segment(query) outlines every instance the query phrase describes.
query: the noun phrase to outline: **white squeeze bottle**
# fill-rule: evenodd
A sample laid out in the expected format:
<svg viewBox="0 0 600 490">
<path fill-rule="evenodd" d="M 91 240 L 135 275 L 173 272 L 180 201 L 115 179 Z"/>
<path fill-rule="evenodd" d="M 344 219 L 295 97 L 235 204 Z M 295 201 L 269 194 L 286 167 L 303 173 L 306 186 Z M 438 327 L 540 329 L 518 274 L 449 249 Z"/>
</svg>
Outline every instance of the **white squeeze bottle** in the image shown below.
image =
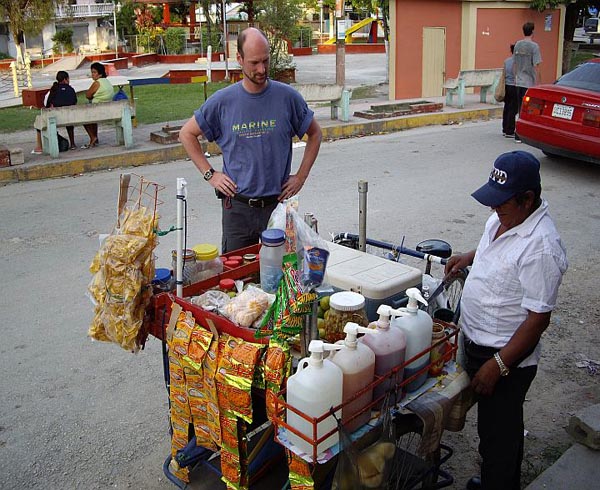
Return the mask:
<svg viewBox="0 0 600 490">
<path fill-rule="evenodd" d="M 371 348 L 375 355 L 375 376 L 381 376 L 385 375 L 394 368 L 404 363 L 406 346 L 407 342 L 404 332 L 400 329 L 390 328 L 390 317 L 393 311 L 391 307 L 386 305 L 380 305 L 377 312 L 380 316 L 378 320 L 369 325 L 370 328 L 375 328 L 379 335 L 366 335 L 358 340 Z M 374 390 L 372 398 L 377 399 L 396 384 L 401 382 L 403 378 L 403 373 L 401 369 L 395 378 L 391 379 L 379 384 Z M 375 408 L 380 408 L 384 401 L 383 397 L 375 406 Z"/>
<path fill-rule="evenodd" d="M 392 328 L 397 328 L 404 332 L 406 336 L 406 349 L 405 358 L 408 360 L 431 346 L 432 332 L 432 319 L 426 312 L 418 308 L 418 300 L 425 305 L 428 305 L 417 288 L 410 288 L 405 291 L 409 299 L 407 307 L 391 311 L 395 318 L 392 320 Z M 408 378 L 418 371 L 425 367 L 429 363 L 430 353 L 426 354 L 407 365 L 404 370 L 404 379 Z M 425 381 L 427 377 L 427 369 L 422 374 L 405 386 L 405 390 L 409 392 L 418 389 Z"/>
<path fill-rule="evenodd" d="M 342 398 L 344 402 L 371 383 L 374 379 L 375 367 L 375 354 L 366 344 L 357 342 L 357 333 L 364 333 L 368 335 L 376 334 L 377 332 L 349 321 L 344 328 L 346 335 L 345 339 L 338 341 L 335 345 L 342 345 L 346 348 L 331 353 L 329 359 L 343 371 L 343 394 Z M 342 420 L 346 429 L 352 432 L 368 422 L 370 418 L 370 409 L 366 410 L 347 424 L 348 419 L 371 403 L 373 398 L 373 390 L 370 389 L 353 401 L 342 408 Z"/>
<path fill-rule="evenodd" d="M 296 373 L 287 379 L 287 404 L 297 409 L 307 416 L 317 418 L 326 413 L 333 407 L 342 404 L 343 375 L 340 368 L 328 359 L 323 359 L 323 352 L 342 349 L 341 345 L 328 344 L 318 340 L 312 340 L 309 345 L 310 357 L 300 360 Z M 287 423 L 306 436 L 309 440 L 313 440 L 313 424 L 287 408 Z M 312 456 L 314 446 L 290 431 L 288 431 L 288 441 L 307 454 Z M 329 416 L 317 424 L 317 439 L 338 427 L 334 416 Z M 337 431 L 317 446 L 317 455 L 337 443 L 339 439 Z M 340 410 L 334 414 L 339 418 Z"/>
</svg>

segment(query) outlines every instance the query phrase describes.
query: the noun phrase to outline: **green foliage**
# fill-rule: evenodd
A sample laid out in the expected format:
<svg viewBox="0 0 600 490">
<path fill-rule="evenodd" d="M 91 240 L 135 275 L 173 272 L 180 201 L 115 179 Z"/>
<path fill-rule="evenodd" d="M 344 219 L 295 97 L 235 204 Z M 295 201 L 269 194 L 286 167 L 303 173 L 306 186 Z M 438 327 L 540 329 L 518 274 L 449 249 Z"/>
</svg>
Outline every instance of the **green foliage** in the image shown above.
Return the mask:
<svg viewBox="0 0 600 490">
<path fill-rule="evenodd" d="M 63 28 L 65 29 L 58 30 L 51 39 L 54 43 L 53 47 L 53 51 L 56 55 L 63 51 L 68 53 L 72 53 L 74 48 L 73 45 L 73 30 L 69 28 Z"/>
<path fill-rule="evenodd" d="M 257 18 L 261 27 L 266 34 L 270 41 L 270 70 L 269 77 L 276 78 L 279 73 L 294 66 L 288 53 L 287 46 L 287 39 L 291 39 L 296 25 L 301 17 L 302 12 L 299 0 L 266 0 L 260 3 L 261 10 Z"/>
<path fill-rule="evenodd" d="M 121 33 L 122 31 L 124 35 L 133 35 L 137 32 L 135 23 L 136 15 L 134 11 L 135 5 L 132 0 L 126 0 L 122 3 L 120 11 L 117 12 L 117 24 Z"/>
<path fill-rule="evenodd" d="M 168 55 L 169 54 L 183 54 L 186 32 L 186 30 L 182 28 L 171 28 L 173 27 L 167 29 L 164 37 Z"/>
<path fill-rule="evenodd" d="M 195 82 L 195 84 L 178 84 L 152 85 L 136 87 L 134 92 L 136 108 L 136 116 L 139 124 L 148 124 L 160 122 L 171 122 L 185 120 L 192 116 L 192 112 L 204 102 L 203 85 Z M 19 106 L 0 109 L 0 133 L 28 130 L 33 131 L 33 125 L 35 118 L 40 112 L 27 107 Z M 227 86 L 225 82 L 209 83 L 207 89 L 209 97 L 218 90 Z M 79 93 L 77 103 L 82 105 L 87 103 L 84 93 Z"/>
<path fill-rule="evenodd" d="M 206 49 L 209 45 L 212 46 L 212 52 L 223 51 L 222 38 L 221 32 L 213 28 L 209 32 L 208 28 L 203 26 L 201 29 L 202 40 L 205 53 Z"/>
<path fill-rule="evenodd" d="M 0 59 L 9 59 L 11 58 L 7 53 L 1 52 L 0 53 Z"/>
</svg>

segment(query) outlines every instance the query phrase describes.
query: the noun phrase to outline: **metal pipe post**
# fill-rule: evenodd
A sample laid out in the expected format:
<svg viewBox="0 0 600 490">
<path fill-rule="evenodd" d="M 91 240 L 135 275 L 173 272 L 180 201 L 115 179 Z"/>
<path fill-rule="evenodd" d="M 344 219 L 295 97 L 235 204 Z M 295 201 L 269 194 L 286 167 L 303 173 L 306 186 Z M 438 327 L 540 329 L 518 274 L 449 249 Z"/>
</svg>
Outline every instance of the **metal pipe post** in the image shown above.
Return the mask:
<svg viewBox="0 0 600 490">
<path fill-rule="evenodd" d="M 184 225 L 184 207 L 187 194 L 187 181 L 183 178 L 177 178 L 177 192 L 176 196 L 177 202 L 177 250 L 176 273 L 176 293 L 177 297 L 183 297 L 182 288 L 183 290 L 183 248 L 184 238 L 186 231 Z"/>
<path fill-rule="evenodd" d="M 358 182 L 359 200 L 359 250 L 365 252 L 366 252 L 366 243 L 367 209 L 367 204 L 368 182 L 362 180 Z"/>
</svg>

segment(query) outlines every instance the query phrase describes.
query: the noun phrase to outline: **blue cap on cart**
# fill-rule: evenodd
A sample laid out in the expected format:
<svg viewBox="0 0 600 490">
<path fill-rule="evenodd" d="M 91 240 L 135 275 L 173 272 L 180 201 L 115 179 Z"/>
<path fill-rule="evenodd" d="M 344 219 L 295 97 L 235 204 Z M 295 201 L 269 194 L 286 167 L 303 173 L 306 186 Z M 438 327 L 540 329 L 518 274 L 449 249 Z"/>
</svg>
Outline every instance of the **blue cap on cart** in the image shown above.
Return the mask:
<svg viewBox="0 0 600 490">
<path fill-rule="evenodd" d="M 487 183 L 471 194 L 475 199 L 485 206 L 494 207 L 499 206 L 518 194 L 526 191 L 539 189 L 541 185 L 540 172 L 540 164 L 536 157 L 530 153 L 525 151 L 514 151 L 502 154 L 495 161 Z"/>
</svg>

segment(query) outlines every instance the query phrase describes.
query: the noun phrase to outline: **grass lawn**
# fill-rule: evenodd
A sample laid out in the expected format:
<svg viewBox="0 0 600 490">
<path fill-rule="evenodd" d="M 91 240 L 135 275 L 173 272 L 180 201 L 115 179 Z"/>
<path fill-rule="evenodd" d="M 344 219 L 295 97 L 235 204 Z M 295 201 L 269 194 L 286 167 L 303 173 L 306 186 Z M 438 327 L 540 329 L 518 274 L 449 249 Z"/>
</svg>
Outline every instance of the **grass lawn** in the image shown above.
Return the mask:
<svg viewBox="0 0 600 490">
<path fill-rule="evenodd" d="M 152 85 L 135 87 L 134 92 L 136 107 L 136 113 L 139 124 L 145 124 L 174 121 L 186 119 L 192 116 L 194 110 L 201 106 L 204 100 L 203 85 L 198 83 L 192 84 L 176 84 Z M 21 106 L 0 109 L 0 133 L 5 133 L 23 130 L 32 129 L 35 117 L 39 113 L 38 109 L 31 109 Z M 218 90 L 227 86 L 225 82 L 207 84 L 207 92 L 209 96 Z M 78 104 L 84 104 L 88 102 L 82 92 L 78 97 Z M 125 88 L 125 92 L 129 95 L 129 89 Z"/>
</svg>

